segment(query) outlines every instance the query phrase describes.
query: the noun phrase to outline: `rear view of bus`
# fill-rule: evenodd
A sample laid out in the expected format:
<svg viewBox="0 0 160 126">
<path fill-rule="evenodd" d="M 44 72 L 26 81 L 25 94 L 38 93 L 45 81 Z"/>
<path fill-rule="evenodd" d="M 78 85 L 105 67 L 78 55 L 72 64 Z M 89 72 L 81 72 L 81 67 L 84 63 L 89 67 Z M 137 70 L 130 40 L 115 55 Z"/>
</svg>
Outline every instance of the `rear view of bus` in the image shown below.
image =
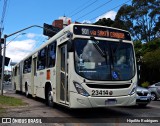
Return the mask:
<svg viewBox="0 0 160 126">
<path fill-rule="evenodd" d="M 72 47 L 68 52 L 68 75 L 68 84 L 69 96 L 68 94 L 70 106 L 72 108 L 87 108 L 96 107 L 119 106 L 126 106 L 135 105 L 136 100 L 136 96 L 135 92 L 137 83 L 137 74 L 135 56 L 133 45 L 130 34 L 126 31 L 118 29 L 98 26 L 84 25 L 73 25 Z"/>
</svg>

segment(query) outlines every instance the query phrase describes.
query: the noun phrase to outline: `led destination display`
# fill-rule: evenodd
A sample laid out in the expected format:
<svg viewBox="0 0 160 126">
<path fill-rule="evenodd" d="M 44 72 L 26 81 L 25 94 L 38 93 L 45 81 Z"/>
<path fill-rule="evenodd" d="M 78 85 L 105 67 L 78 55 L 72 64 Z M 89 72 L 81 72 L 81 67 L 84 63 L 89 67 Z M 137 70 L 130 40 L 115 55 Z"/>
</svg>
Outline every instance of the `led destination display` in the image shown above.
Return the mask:
<svg viewBox="0 0 160 126">
<path fill-rule="evenodd" d="M 88 26 L 80 26 L 76 25 L 78 26 L 74 26 L 74 34 L 78 35 L 91 36 L 97 37 L 112 38 L 116 39 L 129 40 L 130 42 L 131 38 L 131 37 L 129 33 L 125 31 L 117 30 L 119 29 L 106 28 L 102 27 Z"/>
</svg>

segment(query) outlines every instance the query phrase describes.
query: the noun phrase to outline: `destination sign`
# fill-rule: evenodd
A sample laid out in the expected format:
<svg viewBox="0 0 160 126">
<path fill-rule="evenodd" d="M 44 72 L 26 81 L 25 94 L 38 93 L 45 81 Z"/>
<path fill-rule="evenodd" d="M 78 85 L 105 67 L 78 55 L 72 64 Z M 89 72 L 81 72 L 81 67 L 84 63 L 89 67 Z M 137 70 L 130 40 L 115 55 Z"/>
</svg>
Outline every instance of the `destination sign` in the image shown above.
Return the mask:
<svg viewBox="0 0 160 126">
<path fill-rule="evenodd" d="M 74 34 L 79 35 L 90 36 L 97 37 L 112 38 L 116 39 L 129 40 L 130 42 L 131 38 L 131 37 L 129 33 L 124 31 L 119 30 L 110 28 L 99 27 L 91 26 L 83 26 L 75 25 L 74 28 Z"/>
</svg>

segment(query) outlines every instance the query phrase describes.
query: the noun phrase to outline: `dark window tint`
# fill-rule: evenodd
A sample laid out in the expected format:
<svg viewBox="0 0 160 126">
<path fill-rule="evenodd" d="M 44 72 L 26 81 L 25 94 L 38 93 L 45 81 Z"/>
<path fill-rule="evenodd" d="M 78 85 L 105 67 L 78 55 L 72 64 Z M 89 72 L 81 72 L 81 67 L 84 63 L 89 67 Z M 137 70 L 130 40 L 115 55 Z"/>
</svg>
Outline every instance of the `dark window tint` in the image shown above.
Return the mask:
<svg viewBox="0 0 160 126">
<path fill-rule="evenodd" d="M 65 48 L 63 48 L 65 47 L 61 48 L 61 70 L 64 71 L 65 71 Z"/>
<path fill-rule="evenodd" d="M 31 69 L 32 57 L 29 58 L 24 61 L 23 73 L 30 73 L 31 71 Z"/>
<path fill-rule="evenodd" d="M 38 56 L 37 69 L 40 70 L 45 69 L 46 63 L 46 53 L 47 55 L 46 49 L 48 48 L 44 48 L 38 52 Z"/>
<path fill-rule="evenodd" d="M 15 67 L 14 76 L 17 76 L 17 66 Z"/>
<path fill-rule="evenodd" d="M 48 59 L 47 66 L 50 67 L 54 67 L 56 58 L 56 42 L 51 43 L 48 47 Z"/>
</svg>

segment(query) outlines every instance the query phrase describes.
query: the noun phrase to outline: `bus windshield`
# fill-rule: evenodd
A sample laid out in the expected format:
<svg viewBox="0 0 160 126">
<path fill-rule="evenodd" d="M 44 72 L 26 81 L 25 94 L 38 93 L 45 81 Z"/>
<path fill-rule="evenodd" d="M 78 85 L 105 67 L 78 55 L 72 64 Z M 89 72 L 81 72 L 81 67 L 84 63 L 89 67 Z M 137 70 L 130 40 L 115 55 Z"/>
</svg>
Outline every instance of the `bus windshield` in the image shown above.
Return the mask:
<svg viewBox="0 0 160 126">
<path fill-rule="evenodd" d="M 78 74 L 83 77 L 90 80 L 96 80 L 100 81 L 105 80 L 130 80 L 135 74 L 135 70 L 134 57 L 133 48 L 132 44 L 128 43 L 120 42 L 116 42 L 100 40 L 80 39 L 75 39 L 74 43 L 75 53 L 74 51 L 75 57 L 75 69 L 77 73 Z"/>
</svg>

